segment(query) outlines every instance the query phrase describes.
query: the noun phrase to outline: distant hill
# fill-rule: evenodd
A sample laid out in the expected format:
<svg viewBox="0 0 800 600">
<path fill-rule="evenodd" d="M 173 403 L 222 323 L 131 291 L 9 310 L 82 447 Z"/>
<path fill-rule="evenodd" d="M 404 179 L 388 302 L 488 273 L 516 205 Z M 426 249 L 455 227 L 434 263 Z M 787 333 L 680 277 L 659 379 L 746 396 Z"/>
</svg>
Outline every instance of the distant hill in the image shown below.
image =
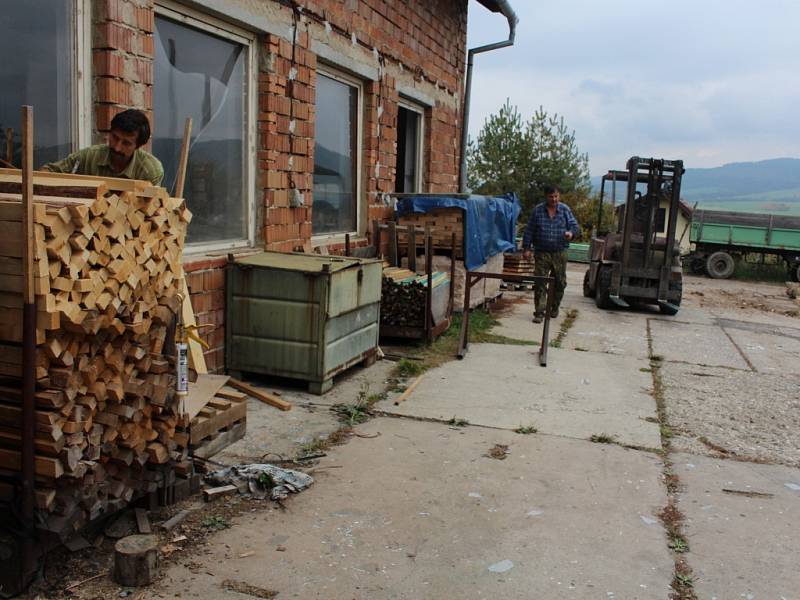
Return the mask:
<svg viewBox="0 0 800 600">
<path fill-rule="evenodd" d="M 712 168 L 687 168 L 682 184 L 682 197 L 691 205 L 698 203 L 700 207 L 753 212 L 768 212 L 800 214 L 800 159 L 792 158 L 780 158 L 754 162 L 732 163 Z M 593 188 L 599 191 L 600 177 L 592 177 Z M 618 189 L 618 199 L 622 197 Z"/>
</svg>

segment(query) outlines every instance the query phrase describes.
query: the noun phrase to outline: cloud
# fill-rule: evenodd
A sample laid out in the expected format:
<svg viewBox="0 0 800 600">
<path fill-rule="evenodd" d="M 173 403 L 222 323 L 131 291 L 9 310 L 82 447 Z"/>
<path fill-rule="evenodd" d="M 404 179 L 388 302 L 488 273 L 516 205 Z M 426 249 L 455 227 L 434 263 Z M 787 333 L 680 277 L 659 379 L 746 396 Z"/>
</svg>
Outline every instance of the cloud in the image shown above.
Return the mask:
<svg viewBox="0 0 800 600">
<path fill-rule="evenodd" d="M 541 105 L 550 113 L 559 113 L 574 131 L 581 149 L 589 153 L 592 173 L 620 167 L 633 154 L 683 158 L 689 167 L 714 166 L 727 162 L 800 155 L 800 120 L 794 115 L 800 102 L 800 77 L 796 76 L 800 39 L 793 30 L 800 19 L 800 2 L 773 0 L 765 5 L 743 0 L 674 1 L 668 5 L 661 3 L 632 4 L 625 0 L 592 1 L 564 0 L 559 3 L 534 3 L 512 0 L 520 19 L 515 47 L 475 56 L 471 135 L 476 135 L 486 117 L 497 111 L 507 98 L 528 116 Z M 501 40 L 508 32 L 503 18 L 475 8 L 470 4 L 470 45 Z"/>
</svg>

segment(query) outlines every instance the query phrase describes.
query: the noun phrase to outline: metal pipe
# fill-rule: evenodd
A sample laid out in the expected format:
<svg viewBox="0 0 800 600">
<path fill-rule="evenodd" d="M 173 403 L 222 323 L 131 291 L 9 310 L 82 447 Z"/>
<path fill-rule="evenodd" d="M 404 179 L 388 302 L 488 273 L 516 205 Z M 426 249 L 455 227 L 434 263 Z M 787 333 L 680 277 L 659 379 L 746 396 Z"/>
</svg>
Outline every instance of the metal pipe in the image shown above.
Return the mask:
<svg viewBox="0 0 800 600">
<path fill-rule="evenodd" d="M 21 511 L 25 527 L 34 528 L 35 472 L 35 397 L 36 329 L 37 325 L 33 262 L 34 262 L 33 228 L 33 107 L 23 105 L 21 114 L 22 128 L 22 221 L 24 238 L 22 267 L 24 275 L 22 336 L 23 340 L 22 368 L 21 479 L 22 484 L 21 503 Z M 23 560 L 21 578 L 24 588 L 28 577 L 35 569 L 33 541 L 27 536 L 23 542 Z"/>
<path fill-rule="evenodd" d="M 462 115 L 462 123 L 460 156 L 459 189 L 461 193 L 467 193 L 466 160 L 466 152 L 468 136 L 469 117 L 471 97 L 472 75 L 475 54 L 491 51 L 514 45 L 516 28 L 519 19 L 507 0 L 496 0 L 498 11 L 507 18 L 509 26 L 509 36 L 507 40 L 469 49 L 468 54 L 466 79 Z"/>
</svg>

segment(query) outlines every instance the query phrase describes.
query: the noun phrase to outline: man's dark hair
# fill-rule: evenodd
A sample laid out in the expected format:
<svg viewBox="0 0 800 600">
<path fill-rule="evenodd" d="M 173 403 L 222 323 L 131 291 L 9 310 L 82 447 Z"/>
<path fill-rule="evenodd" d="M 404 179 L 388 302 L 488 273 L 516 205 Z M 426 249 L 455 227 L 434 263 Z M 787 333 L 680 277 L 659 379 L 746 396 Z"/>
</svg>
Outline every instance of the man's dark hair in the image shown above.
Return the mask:
<svg viewBox="0 0 800 600">
<path fill-rule="evenodd" d="M 546 185 L 543 189 L 544 195 L 546 196 L 557 192 L 561 193 L 559 186 L 555 185 Z"/>
<path fill-rule="evenodd" d="M 111 129 L 116 129 L 126 133 L 137 133 L 137 147 L 143 146 L 150 139 L 150 125 L 147 117 L 142 111 L 135 109 L 128 109 L 115 115 L 110 124 Z"/>
</svg>

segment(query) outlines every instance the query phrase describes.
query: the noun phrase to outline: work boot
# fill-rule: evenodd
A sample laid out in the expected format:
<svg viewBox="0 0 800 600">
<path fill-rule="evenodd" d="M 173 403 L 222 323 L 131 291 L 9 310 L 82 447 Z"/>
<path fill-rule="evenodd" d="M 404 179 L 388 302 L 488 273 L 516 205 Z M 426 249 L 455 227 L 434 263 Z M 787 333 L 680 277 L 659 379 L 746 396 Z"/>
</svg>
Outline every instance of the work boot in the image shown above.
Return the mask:
<svg viewBox="0 0 800 600">
<path fill-rule="evenodd" d="M 533 319 L 533 323 L 542 323 L 544 316 L 542 313 L 534 313 Z"/>
<path fill-rule="evenodd" d="M 550 313 L 550 318 L 557 318 L 559 314 L 559 308 L 557 307 L 553 309 L 552 309 Z"/>
</svg>

